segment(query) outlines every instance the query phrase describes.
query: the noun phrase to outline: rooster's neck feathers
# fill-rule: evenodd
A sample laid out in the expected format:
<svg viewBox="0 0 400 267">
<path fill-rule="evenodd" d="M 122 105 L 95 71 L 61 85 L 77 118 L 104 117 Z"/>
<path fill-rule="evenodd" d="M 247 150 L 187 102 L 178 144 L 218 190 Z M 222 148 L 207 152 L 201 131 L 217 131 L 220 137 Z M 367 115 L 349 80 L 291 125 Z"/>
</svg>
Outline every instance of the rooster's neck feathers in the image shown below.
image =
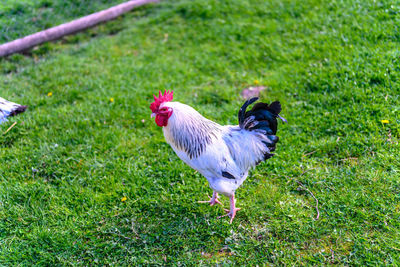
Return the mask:
<svg viewBox="0 0 400 267">
<path fill-rule="evenodd" d="M 200 156 L 207 146 L 215 140 L 222 131 L 222 126 L 205 118 L 195 110 L 189 106 L 176 102 L 169 102 L 162 105 L 173 108 L 173 115 L 169 118 L 167 127 L 163 127 L 164 132 L 167 142 L 174 146 L 176 148 L 182 151 L 185 151 L 189 158 L 192 159 Z"/>
</svg>

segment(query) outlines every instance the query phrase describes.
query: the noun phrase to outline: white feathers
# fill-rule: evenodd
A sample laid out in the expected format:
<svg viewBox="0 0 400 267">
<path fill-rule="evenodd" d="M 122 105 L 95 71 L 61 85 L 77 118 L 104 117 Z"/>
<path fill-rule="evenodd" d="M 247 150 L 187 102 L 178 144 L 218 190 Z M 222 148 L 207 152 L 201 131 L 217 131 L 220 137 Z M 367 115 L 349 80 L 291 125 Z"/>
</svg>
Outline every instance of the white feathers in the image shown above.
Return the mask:
<svg viewBox="0 0 400 267">
<path fill-rule="evenodd" d="M 6 121 L 8 120 L 6 118 L 9 116 L 10 112 L 6 111 L 0 110 L 0 124 Z"/>
<path fill-rule="evenodd" d="M 172 108 L 173 112 L 171 116 L 168 120 L 168 125 L 162 129 L 164 129 L 164 134 L 168 143 L 172 143 L 177 148 L 186 152 L 190 159 L 200 156 L 208 145 L 214 141 L 222 130 L 221 126 L 205 118 L 192 108 L 178 102 L 167 102 L 160 107 L 166 106 Z"/>
<path fill-rule="evenodd" d="M 0 124 L 6 121 L 7 121 L 7 117 L 15 114 L 19 112 L 18 111 L 22 112 L 26 107 L 20 105 L 6 100 L 0 97 Z M 23 109 L 22 111 L 20 110 Z"/>
<path fill-rule="evenodd" d="M 251 125 L 248 125 L 254 122 L 257 122 L 258 125 L 258 123 L 259 122 L 255 121 L 255 116 L 249 116 L 248 119 L 247 117 L 243 123 L 243 128 L 246 128 L 244 129 L 251 127 Z"/>
<path fill-rule="evenodd" d="M 253 167 L 264 159 L 264 154 L 270 151 L 262 141 L 269 141 L 266 137 L 259 132 L 242 129 L 238 126 L 222 126 L 203 117 L 195 110 L 189 106 L 176 102 L 167 102 L 162 105 L 173 109 L 172 115 L 168 121 L 168 125 L 163 130 L 166 140 L 171 146 L 179 157 L 187 164 L 207 178 L 212 189 L 227 196 L 231 196 L 247 177 L 249 169 Z M 244 124 L 250 124 L 255 122 L 253 118 L 249 117 Z M 237 179 L 228 178 L 222 174 L 227 173 Z"/>
</svg>

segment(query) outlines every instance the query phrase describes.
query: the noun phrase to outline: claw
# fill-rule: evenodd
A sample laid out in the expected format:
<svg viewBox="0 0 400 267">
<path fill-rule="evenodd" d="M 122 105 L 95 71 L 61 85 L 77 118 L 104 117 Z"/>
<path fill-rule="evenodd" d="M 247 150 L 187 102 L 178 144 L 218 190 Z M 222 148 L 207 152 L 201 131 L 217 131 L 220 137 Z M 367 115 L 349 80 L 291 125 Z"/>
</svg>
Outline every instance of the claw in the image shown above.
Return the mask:
<svg viewBox="0 0 400 267">
<path fill-rule="evenodd" d="M 198 201 L 198 203 L 209 203 L 211 207 L 212 206 L 213 206 L 217 204 L 223 205 L 222 204 L 218 199 L 218 195 L 215 191 L 213 194 L 213 197 L 207 196 L 211 199 L 207 201 Z"/>
<path fill-rule="evenodd" d="M 233 194 L 230 198 L 230 209 L 224 209 L 227 213 L 224 215 L 217 217 L 219 219 L 223 217 L 229 216 L 230 218 L 230 224 L 232 223 L 234 218 L 235 218 L 237 211 L 238 211 L 242 208 L 236 208 L 235 205 L 235 199 Z"/>
<path fill-rule="evenodd" d="M 208 194 L 208 198 L 210 198 L 210 200 L 204 201 L 198 201 L 198 203 L 210 203 L 211 199 L 211 198 Z"/>
<path fill-rule="evenodd" d="M 223 217 L 229 216 L 231 218 L 230 220 L 230 224 L 232 224 L 234 218 L 235 218 L 237 211 L 241 210 L 241 208 L 235 208 L 231 211 L 227 209 L 224 209 L 227 213 L 224 215 L 217 217 L 219 219 Z"/>
</svg>

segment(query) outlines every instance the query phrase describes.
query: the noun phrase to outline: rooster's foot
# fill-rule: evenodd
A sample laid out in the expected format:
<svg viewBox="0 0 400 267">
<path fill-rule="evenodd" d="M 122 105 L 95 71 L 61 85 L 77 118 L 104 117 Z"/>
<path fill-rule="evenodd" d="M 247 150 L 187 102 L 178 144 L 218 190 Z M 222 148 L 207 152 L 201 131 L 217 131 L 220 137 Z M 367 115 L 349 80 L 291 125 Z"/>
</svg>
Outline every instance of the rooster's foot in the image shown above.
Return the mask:
<svg viewBox="0 0 400 267">
<path fill-rule="evenodd" d="M 232 210 L 224 209 L 227 213 L 227 214 L 217 217 L 219 219 L 223 217 L 229 216 L 231 218 L 230 220 L 230 224 L 232 223 L 234 218 L 235 218 L 237 211 L 241 210 L 241 208 L 235 208 Z"/>
<path fill-rule="evenodd" d="M 234 218 L 235 218 L 237 211 L 238 211 L 242 208 L 236 208 L 235 205 L 236 201 L 234 195 L 233 193 L 230 197 L 230 209 L 223 209 L 228 213 L 224 215 L 218 217 L 218 219 L 223 217 L 228 216 L 232 219 L 230 219 L 230 224 L 232 223 Z"/>
<path fill-rule="evenodd" d="M 211 199 L 207 201 L 198 201 L 198 203 L 209 203 L 211 207 L 212 206 L 213 206 L 217 204 L 223 205 L 222 204 L 218 199 L 218 193 L 214 192 L 212 197 L 208 196 Z"/>
</svg>

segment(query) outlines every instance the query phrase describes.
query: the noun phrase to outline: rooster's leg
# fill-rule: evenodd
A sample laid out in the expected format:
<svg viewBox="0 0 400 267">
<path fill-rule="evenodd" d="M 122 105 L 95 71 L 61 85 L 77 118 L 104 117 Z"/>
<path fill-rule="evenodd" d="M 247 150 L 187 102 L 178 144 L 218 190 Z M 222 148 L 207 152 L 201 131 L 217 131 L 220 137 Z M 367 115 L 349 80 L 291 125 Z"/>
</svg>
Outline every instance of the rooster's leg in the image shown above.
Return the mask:
<svg viewBox="0 0 400 267">
<path fill-rule="evenodd" d="M 211 200 L 205 201 L 199 201 L 199 203 L 209 203 L 211 207 L 212 206 L 216 204 L 218 204 L 222 205 L 222 204 L 218 199 L 218 193 L 214 191 L 213 190 L 213 194 L 212 198 L 209 199 Z"/>
<path fill-rule="evenodd" d="M 236 208 L 235 205 L 236 199 L 235 201 L 234 193 L 231 197 L 230 195 L 230 210 L 224 209 L 227 213 L 227 214 L 217 217 L 219 218 L 223 218 L 221 217 L 229 216 L 231 218 L 230 223 L 232 223 L 232 222 L 235 217 L 237 211 L 241 209 L 242 208 Z"/>
</svg>

